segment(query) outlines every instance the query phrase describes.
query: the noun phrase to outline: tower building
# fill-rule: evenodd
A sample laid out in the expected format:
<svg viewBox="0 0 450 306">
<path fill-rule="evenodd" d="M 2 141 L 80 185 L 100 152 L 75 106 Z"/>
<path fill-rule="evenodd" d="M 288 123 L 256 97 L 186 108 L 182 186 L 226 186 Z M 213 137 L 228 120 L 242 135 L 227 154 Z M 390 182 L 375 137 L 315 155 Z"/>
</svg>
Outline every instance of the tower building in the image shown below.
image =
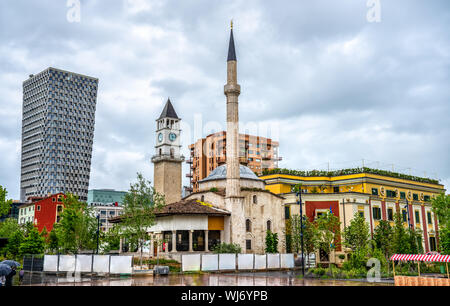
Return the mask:
<svg viewBox="0 0 450 306">
<path fill-rule="evenodd" d="M 88 192 L 94 132 L 98 79 L 88 76 L 53 68 L 49 68 L 35 75 L 31 75 L 23 84 L 22 146 L 21 163 L 20 199 L 23 203 L 30 197 L 43 197 L 49 194 L 64 193 L 71 193 L 78 196 L 81 200 L 86 201 Z"/>
<path fill-rule="evenodd" d="M 154 165 L 154 184 L 155 190 L 165 196 L 166 204 L 174 203 L 181 199 L 182 185 L 182 164 L 185 158 L 181 155 L 180 132 L 181 132 L 180 125 L 181 120 L 178 116 L 169 98 L 160 116 L 156 121 L 156 136 L 155 155 L 151 158 Z"/>
</svg>

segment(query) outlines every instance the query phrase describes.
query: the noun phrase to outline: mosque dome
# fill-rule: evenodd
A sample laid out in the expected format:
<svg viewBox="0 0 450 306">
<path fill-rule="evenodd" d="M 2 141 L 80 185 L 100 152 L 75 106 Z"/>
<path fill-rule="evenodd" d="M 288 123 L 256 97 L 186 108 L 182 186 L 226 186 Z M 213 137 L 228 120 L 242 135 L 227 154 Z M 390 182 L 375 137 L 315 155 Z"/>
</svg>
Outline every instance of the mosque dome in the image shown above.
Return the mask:
<svg viewBox="0 0 450 306">
<path fill-rule="evenodd" d="M 226 179 L 227 175 L 227 166 L 226 164 L 218 167 L 212 171 L 209 175 L 209 176 L 199 182 L 204 182 L 216 180 L 221 180 Z M 246 179 L 262 181 L 261 179 L 257 177 L 255 173 L 249 168 L 243 165 L 240 165 L 240 179 Z"/>
</svg>

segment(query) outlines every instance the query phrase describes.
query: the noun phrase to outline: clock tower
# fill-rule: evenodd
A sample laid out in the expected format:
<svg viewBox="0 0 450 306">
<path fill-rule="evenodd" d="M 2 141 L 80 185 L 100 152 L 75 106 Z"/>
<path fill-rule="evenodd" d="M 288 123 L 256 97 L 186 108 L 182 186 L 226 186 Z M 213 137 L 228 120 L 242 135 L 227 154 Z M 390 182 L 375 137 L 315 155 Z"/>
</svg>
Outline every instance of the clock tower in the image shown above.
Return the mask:
<svg viewBox="0 0 450 306">
<path fill-rule="evenodd" d="M 159 118 L 156 121 L 156 136 L 155 155 L 151 158 L 154 165 L 154 187 L 157 192 L 165 196 L 166 204 L 170 204 L 181 200 L 182 184 L 182 164 L 184 161 L 184 156 L 181 155 L 180 132 L 180 123 L 181 119 L 178 117 L 169 98 Z"/>
</svg>

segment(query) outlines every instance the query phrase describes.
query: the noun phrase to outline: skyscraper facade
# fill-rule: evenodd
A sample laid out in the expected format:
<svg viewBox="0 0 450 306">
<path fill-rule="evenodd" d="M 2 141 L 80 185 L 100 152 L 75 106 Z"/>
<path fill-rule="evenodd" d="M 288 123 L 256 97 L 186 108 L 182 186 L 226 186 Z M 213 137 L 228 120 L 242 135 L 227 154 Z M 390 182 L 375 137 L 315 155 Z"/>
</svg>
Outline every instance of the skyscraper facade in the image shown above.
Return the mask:
<svg viewBox="0 0 450 306">
<path fill-rule="evenodd" d="M 36 75 L 31 75 L 23 84 L 22 148 L 21 157 L 21 171 L 20 196 L 23 203 L 29 197 L 60 193 L 71 193 L 78 196 L 81 200 L 86 201 L 88 192 L 94 132 L 98 79 L 83 75 L 50 67 Z"/>
</svg>

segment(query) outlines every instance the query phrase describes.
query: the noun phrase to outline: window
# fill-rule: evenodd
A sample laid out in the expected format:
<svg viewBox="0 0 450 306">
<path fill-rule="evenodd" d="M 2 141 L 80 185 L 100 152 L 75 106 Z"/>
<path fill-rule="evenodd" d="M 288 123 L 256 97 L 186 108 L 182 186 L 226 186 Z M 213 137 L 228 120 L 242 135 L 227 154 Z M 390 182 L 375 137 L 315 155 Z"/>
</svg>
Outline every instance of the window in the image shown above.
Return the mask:
<svg viewBox="0 0 450 306">
<path fill-rule="evenodd" d="M 397 196 L 396 192 L 392 190 L 388 190 L 386 191 L 387 197 L 391 197 L 393 198 Z"/>
<path fill-rule="evenodd" d="M 269 219 L 267 222 L 267 230 L 270 231 L 271 231 L 271 222 Z"/>
<path fill-rule="evenodd" d="M 285 206 L 285 218 L 286 220 L 290 219 L 290 206 Z"/>
<path fill-rule="evenodd" d="M 406 210 L 403 209 L 402 212 L 403 222 L 407 222 L 407 214 Z"/>
<path fill-rule="evenodd" d="M 393 221 L 394 220 L 393 217 L 393 210 L 392 208 L 388 208 L 387 213 L 388 211 L 388 219 L 389 221 Z"/>
<path fill-rule="evenodd" d="M 41 207 L 39 204 L 37 207 L 37 211 L 40 211 Z"/>
<path fill-rule="evenodd" d="M 247 239 L 246 242 L 246 250 L 251 250 L 252 248 L 251 244 L 251 240 Z"/>
<path fill-rule="evenodd" d="M 339 187 L 333 187 L 333 192 L 335 193 L 339 193 L 340 192 Z"/>
<path fill-rule="evenodd" d="M 430 251 L 436 251 L 436 241 L 435 237 L 430 237 Z"/>
<path fill-rule="evenodd" d="M 372 188 L 372 195 L 376 195 L 377 197 L 378 193 L 378 189 L 376 188 Z"/>
<path fill-rule="evenodd" d="M 379 207 L 373 207 L 373 219 L 376 220 L 381 220 L 381 208 Z"/>
<path fill-rule="evenodd" d="M 424 198 L 424 200 L 425 202 L 429 202 L 430 200 L 430 196 L 429 195 L 425 195 Z"/>
<path fill-rule="evenodd" d="M 413 194 L 413 200 L 418 201 L 419 199 L 418 194 Z"/>
<path fill-rule="evenodd" d="M 358 205 L 358 212 L 359 216 L 364 217 L 364 206 L 362 205 Z"/>
<path fill-rule="evenodd" d="M 427 216 L 428 224 L 432 224 L 432 217 L 431 212 L 427 212 Z"/>
<path fill-rule="evenodd" d="M 404 192 L 400 192 L 400 199 L 406 199 L 406 193 Z"/>
<path fill-rule="evenodd" d="M 247 232 L 251 232 L 251 222 L 248 218 L 246 221 L 246 230 Z"/>
<path fill-rule="evenodd" d="M 416 224 L 420 224 L 420 214 L 418 210 L 415 211 L 415 216 Z"/>
<path fill-rule="evenodd" d="M 257 197 L 255 194 L 253 197 L 253 203 L 256 204 L 257 204 Z"/>
</svg>

